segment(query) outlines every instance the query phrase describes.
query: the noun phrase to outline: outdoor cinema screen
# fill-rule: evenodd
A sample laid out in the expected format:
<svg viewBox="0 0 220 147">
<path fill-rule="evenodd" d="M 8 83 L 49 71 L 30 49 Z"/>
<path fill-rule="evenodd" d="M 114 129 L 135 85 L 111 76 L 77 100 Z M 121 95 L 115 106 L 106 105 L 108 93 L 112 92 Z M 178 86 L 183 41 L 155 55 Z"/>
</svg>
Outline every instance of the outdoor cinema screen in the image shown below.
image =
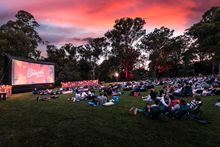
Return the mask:
<svg viewBox="0 0 220 147">
<path fill-rule="evenodd" d="M 27 62 L 13 59 L 12 62 L 12 81 L 12 85 L 22 85 L 39 84 L 54 83 L 55 79 L 54 69 L 54 65 L 43 64 Z"/>
</svg>

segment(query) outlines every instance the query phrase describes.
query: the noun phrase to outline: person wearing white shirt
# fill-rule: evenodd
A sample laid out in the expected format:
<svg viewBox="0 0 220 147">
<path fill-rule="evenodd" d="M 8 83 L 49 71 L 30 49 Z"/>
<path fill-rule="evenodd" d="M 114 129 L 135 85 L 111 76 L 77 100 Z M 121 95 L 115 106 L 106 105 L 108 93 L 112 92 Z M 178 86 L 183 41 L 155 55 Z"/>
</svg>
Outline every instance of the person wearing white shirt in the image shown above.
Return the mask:
<svg viewBox="0 0 220 147">
<path fill-rule="evenodd" d="M 170 99 L 168 94 L 166 94 L 161 98 L 161 102 L 166 108 L 170 107 L 171 101 L 171 99 Z"/>
<path fill-rule="evenodd" d="M 85 91 L 83 93 L 82 91 L 81 98 L 82 100 L 86 99 L 88 95 L 87 95 Z"/>
</svg>

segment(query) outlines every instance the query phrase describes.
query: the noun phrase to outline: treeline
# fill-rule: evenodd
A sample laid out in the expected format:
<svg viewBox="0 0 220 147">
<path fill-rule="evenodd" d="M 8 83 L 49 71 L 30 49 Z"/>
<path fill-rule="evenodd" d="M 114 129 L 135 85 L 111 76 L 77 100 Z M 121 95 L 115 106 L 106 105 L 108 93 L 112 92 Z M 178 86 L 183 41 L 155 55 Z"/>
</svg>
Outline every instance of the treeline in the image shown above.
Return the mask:
<svg viewBox="0 0 220 147">
<path fill-rule="evenodd" d="M 184 34 L 179 36 L 173 36 L 174 30 L 165 27 L 155 28 L 153 32 L 147 33 L 144 27 L 146 23 L 145 19 L 137 17 L 138 18 L 125 18 L 117 19 L 112 29 L 107 31 L 103 37 L 89 39 L 87 43 L 80 46 L 76 46 L 71 43 L 64 44 L 63 46 L 59 47 L 42 40 L 36 29 L 39 25 L 32 15 L 25 11 L 19 11 L 16 15 L 16 20 L 10 20 L 5 24 L 0 27 L 0 52 L 32 59 L 54 62 L 56 67 L 56 79 L 57 83 L 64 81 L 71 81 L 93 79 L 98 79 L 102 81 L 110 81 L 115 80 L 114 73 L 118 71 L 120 80 L 122 80 L 146 78 L 146 76 L 155 77 L 166 77 L 186 76 L 203 74 L 217 74 L 220 70 L 220 6 L 212 8 L 204 13 L 200 21 L 194 24 L 186 30 Z M 43 43 L 47 45 L 47 57 L 42 57 L 41 52 L 37 49 L 38 45 Z M 3 59 L 3 53 L 0 57 L 1 76 L 2 75 Z M 149 65 L 147 71 L 144 67 L 149 60 Z"/>
</svg>

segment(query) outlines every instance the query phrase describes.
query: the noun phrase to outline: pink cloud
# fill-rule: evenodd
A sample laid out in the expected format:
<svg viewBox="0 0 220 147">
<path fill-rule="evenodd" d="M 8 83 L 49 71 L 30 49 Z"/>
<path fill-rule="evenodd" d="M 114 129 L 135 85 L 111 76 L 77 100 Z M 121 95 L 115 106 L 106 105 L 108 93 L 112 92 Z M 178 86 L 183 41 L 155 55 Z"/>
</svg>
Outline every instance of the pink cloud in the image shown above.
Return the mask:
<svg viewBox="0 0 220 147">
<path fill-rule="evenodd" d="M 73 41 L 75 40 L 70 38 L 85 38 L 94 36 L 103 35 L 104 31 L 112 28 L 114 24 L 115 19 L 123 17 L 142 17 L 147 19 L 146 30 L 152 30 L 156 27 L 166 26 L 176 30 L 180 33 L 187 29 L 191 25 L 200 19 L 202 14 L 212 6 L 215 6 L 219 4 L 219 0 L 171 0 L 117 0 L 62 0 L 58 1 L 50 0 L 16 0 L 6 0 L 0 2 L 0 7 L 3 12 L 0 11 L 0 18 L 5 18 L 2 20 L 12 19 L 17 11 L 21 9 L 27 10 L 28 12 L 32 13 L 40 24 L 46 22 L 48 23 L 48 27 L 46 31 L 43 25 L 40 29 L 40 33 L 46 38 L 50 38 L 54 42 L 60 43 L 62 42 Z M 51 26 L 58 26 L 54 27 Z"/>
</svg>

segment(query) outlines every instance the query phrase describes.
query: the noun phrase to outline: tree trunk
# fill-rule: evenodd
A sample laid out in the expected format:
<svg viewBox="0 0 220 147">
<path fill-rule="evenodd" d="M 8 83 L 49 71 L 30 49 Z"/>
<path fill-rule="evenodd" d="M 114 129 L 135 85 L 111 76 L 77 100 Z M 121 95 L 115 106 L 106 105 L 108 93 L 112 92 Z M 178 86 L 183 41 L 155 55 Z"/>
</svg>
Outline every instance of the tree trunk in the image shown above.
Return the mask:
<svg viewBox="0 0 220 147">
<path fill-rule="evenodd" d="M 127 62 L 125 65 L 125 77 L 128 82 L 129 79 L 129 68 L 128 70 L 129 67 Z"/>
<path fill-rule="evenodd" d="M 215 64 L 216 63 L 212 62 L 212 74 L 214 74 L 215 68 Z"/>
<path fill-rule="evenodd" d="M 95 80 L 95 70 L 96 68 L 95 63 L 93 63 L 95 64 L 91 63 L 92 71 L 92 79 Z"/>
<path fill-rule="evenodd" d="M 219 69 L 218 73 L 220 74 L 220 61 L 219 64 Z"/>
<path fill-rule="evenodd" d="M 156 73 L 157 75 L 156 71 L 156 67 L 157 66 L 153 65 L 152 73 L 150 74 L 152 74 L 152 78 L 155 79 L 156 79 Z"/>
<path fill-rule="evenodd" d="M 94 81 L 95 79 L 95 68 L 93 68 L 92 71 L 92 77 Z"/>
</svg>

